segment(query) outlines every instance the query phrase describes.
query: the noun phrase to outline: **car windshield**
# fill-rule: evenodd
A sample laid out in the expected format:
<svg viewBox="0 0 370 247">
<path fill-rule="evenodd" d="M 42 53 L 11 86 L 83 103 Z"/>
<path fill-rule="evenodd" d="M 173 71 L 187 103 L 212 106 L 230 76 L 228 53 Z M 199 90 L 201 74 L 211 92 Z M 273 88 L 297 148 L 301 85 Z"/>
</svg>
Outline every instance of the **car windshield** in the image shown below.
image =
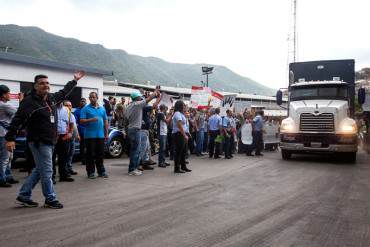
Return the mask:
<svg viewBox="0 0 370 247">
<path fill-rule="evenodd" d="M 316 85 L 314 86 L 308 86 L 292 87 L 291 90 L 290 97 L 290 101 L 304 100 L 317 99 L 332 99 L 347 100 L 348 92 L 347 86 L 345 85 Z"/>
</svg>

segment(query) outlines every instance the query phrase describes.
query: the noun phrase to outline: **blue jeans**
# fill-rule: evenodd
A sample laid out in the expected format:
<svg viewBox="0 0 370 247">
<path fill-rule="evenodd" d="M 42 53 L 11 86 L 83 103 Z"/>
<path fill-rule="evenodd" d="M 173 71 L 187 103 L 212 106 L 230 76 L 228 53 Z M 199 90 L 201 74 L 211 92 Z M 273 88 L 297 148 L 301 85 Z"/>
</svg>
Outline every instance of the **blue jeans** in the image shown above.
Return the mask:
<svg viewBox="0 0 370 247">
<path fill-rule="evenodd" d="M 158 160 L 158 164 L 164 164 L 165 160 L 165 153 L 166 147 L 167 135 L 160 135 L 159 138 L 159 149 Z"/>
<path fill-rule="evenodd" d="M 32 190 L 40 180 L 43 194 L 47 202 L 51 202 L 56 200 L 56 194 L 54 190 L 52 179 L 53 169 L 52 157 L 53 153 L 53 145 L 49 145 L 41 143 L 35 144 L 33 141 L 28 144 L 33 155 L 36 167 L 32 171 L 32 172 L 25 182 L 21 188 L 19 193 L 19 197 L 26 200 L 30 200 L 32 195 Z"/>
<path fill-rule="evenodd" d="M 11 173 L 10 166 L 9 153 L 6 148 L 6 141 L 4 137 L 0 137 L 0 182 L 5 182 L 8 180 L 12 178 Z"/>
<path fill-rule="evenodd" d="M 149 161 L 150 157 L 151 157 L 149 137 L 149 131 L 147 130 L 140 130 L 141 141 L 140 150 L 140 159 L 138 159 L 142 162 L 145 161 Z"/>
<path fill-rule="evenodd" d="M 200 129 L 196 134 L 196 152 L 197 154 L 201 154 L 203 150 L 204 138 L 204 129 Z"/>
<path fill-rule="evenodd" d="M 140 129 L 133 128 L 129 128 L 127 132 L 129 138 L 130 144 L 130 161 L 128 171 L 129 172 L 136 170 L 138 167 L 140 159 L 140 155 L 141 137 L 142 135 Z"/>
</svg>

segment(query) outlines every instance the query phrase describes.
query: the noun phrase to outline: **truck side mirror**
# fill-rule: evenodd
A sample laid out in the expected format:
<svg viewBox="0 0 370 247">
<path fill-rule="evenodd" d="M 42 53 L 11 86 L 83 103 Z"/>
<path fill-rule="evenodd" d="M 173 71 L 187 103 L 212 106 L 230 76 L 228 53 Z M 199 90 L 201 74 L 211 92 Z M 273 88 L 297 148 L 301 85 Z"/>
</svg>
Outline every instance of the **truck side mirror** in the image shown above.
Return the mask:
<svg viewBox="0 0 370 247">
<path fill-rule="evenodd" d="M 365 88 L 360 88 L 358 91 L 358 102 L 361 106 L 362 105 L 365 103 L 366 97 L 366 93 Z"/>
<path fill-rule="evenodd" d="M 277 105 L 280 105 L 278 106 L 282 105 L 282 96 L 283 94 L 281 90 L 278 90 L 276 94 L 276 101 Z"/>
</svg>

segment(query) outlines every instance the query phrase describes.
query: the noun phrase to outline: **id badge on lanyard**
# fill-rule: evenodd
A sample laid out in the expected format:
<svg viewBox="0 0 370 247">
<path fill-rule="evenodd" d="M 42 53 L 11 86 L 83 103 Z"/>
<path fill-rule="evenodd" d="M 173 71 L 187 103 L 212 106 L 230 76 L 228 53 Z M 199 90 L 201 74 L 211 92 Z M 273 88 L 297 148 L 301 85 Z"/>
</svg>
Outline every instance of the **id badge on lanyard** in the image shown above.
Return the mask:
<svg viewBox="0 0 370 247">
<path fill-rule="evenodd" d="M 55 118 L 53 114 L 52 109 L 48 103 L 49 102 L 45 102 L 50 113 L 50 123 L 55 123 Z"/>
</svg>

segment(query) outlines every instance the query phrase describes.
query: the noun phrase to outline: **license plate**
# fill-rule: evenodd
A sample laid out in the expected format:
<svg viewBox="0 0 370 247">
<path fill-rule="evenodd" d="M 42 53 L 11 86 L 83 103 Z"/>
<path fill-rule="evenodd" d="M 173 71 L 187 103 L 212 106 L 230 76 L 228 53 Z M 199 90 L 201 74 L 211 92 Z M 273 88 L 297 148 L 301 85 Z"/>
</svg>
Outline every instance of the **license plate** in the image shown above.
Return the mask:
<svg viewBox="0 0 370 247">
<path fill-rule="evenodd" d="M 322 143 L 320 142 L 311 142 L 311 147 L 316 148 L 321 148 L 322 147 Z"/>
</svg>

